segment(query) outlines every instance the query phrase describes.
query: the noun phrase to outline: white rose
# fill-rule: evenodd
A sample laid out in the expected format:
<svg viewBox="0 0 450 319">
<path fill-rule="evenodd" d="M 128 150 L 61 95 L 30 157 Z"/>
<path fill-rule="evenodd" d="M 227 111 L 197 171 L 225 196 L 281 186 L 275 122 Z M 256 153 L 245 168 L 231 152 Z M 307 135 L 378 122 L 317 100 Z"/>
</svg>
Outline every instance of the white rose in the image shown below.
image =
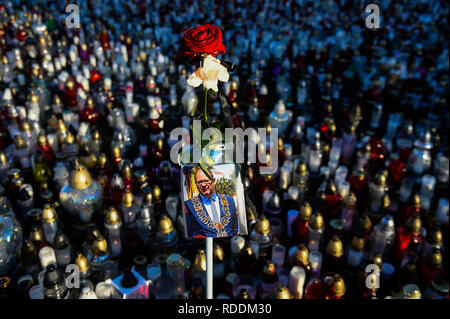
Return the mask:
<svg viewBox="0 0 450 319">
<path fill-rule="evenodd" d="M 202 84 L 207 89 L 211 89 L 217 92 L 218 90 L 218 81 L 224 82 L 228 82 L 229 78 L 229 74 L 226 68 L 222 65 L 219 60 L 210 55 L 207 55 L 203 62 L 203 66 L 199 68 L 193 73 L 189 77 L 187 80 L 188 84 L 194 87 L 198 87 Z"/>
</svg>

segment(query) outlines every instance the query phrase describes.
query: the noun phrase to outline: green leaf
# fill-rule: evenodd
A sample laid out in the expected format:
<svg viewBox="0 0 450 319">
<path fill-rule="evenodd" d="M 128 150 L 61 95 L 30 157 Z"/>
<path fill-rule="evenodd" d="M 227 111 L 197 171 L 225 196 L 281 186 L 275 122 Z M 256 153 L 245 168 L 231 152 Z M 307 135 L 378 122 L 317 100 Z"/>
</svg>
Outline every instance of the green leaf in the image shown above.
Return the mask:
<svg viewBox="0 0 450 319">
<path fill-rule="evenodd" d="M 207 169 L 206 163 L 205 165 L 203 158 L 200 158 L 199 167 L 200 165 L 200 167 L 207 177 L 211 180 L 213 179 L 211 175 L 210 177 L 208 170 Z"/>
</svg>

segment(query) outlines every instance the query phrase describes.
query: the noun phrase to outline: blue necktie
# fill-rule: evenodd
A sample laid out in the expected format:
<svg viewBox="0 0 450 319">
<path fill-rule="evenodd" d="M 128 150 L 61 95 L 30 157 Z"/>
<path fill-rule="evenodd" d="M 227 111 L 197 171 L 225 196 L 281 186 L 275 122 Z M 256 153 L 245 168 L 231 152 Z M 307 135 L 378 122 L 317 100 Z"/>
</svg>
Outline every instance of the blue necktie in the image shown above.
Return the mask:
<svg viewBox="0 0 450 319">
<path fill-rule="evenodd" d="M 220 219 L 220 216 L 216 208 L 214 201 L 211 199 L 207 199 L 209 200 L 205 201 L 205 204 L 209 204 L 211 208 L 212 214 L 213 219 L 212 217 L 213 222 L 218 223 Z"/>
</svg>

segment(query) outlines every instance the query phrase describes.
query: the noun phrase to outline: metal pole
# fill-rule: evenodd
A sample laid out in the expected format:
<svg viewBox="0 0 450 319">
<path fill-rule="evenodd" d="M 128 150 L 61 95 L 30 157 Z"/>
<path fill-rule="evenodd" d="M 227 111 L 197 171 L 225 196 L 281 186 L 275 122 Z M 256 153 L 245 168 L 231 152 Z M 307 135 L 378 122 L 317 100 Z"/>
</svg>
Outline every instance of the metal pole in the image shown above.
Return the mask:
<svg viewBox="0 0 450 319">
<path fill-rule="evenodd" d="M 206 291 L 206 298 L 209 299 L 213 299 L 213 238 L 206 238 Z"/>
</svg>

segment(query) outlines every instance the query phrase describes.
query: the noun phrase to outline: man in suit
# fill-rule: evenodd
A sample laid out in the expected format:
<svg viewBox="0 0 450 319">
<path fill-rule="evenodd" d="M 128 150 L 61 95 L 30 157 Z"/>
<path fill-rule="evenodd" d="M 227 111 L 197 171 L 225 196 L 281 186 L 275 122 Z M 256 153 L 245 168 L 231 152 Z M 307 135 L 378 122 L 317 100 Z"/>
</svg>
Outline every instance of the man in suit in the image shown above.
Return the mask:
<svg viewBox="0 0 450 319">
<path fill-rule="evenodd" d="M 197 166 L 195 174 L 195 181 L 200 195 L 194 197 L 189 200 L 185 201 L 186 224 L 188 237 L 200 238 L 211 237 L 219 237 L 234 236 L 239 234 L 239 228 L 238 213 L 233 197 L 223 194 L 217 193 L 215 189 L 215 178 L 211 179 Z M 209 175 L 213 177 L 212 173 L 208 170 Z"/>
</svg>

